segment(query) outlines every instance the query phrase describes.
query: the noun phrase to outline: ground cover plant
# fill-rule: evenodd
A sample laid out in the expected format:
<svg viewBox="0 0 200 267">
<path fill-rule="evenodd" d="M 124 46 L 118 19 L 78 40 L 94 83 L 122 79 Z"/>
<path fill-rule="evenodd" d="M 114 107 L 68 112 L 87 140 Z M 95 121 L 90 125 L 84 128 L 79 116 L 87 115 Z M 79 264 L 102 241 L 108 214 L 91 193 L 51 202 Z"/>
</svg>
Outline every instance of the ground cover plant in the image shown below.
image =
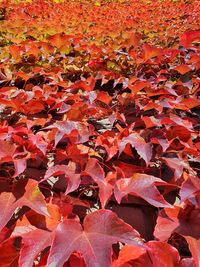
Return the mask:
<svg viewBox="0 0 200 267">
<path fill-rule="evenodd" d="M 5 267 L 17 266 L 30 267 L 34 266 L 69 267 L 126 267 L 135 266 L 200 267 L 200 138 L 199 134 L 200 126 L 200 46 L 200 1 L 170 1 L 101 0 L 47 1 L 43 0 L 31 1 L 10 0 L 0 2 L 0 266 Z"/>
</svg>

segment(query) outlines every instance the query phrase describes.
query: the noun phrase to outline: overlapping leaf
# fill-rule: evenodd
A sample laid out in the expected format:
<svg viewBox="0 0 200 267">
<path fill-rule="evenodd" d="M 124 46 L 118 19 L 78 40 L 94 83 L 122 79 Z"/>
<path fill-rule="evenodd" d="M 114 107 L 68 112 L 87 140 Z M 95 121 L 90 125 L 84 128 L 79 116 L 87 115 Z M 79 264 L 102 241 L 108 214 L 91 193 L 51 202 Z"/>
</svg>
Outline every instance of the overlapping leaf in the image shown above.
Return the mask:
<svg viewBox="0 0 200 267">
<path fill-rule="evenodd" d="M 200 86 L 199 75 L 200 63 L 199 44 L 199 1 L 109 1 L 43 1 L 9 0 L 0 3 L 0 174 L 0 205 L 1 211 L 0 226 L 2 230 L 0 234 L 1 266 L 63 266 L 71 267 L 84 266 L 171 266 L 185 267 L 199 265 L 199 168 L 200 150 L 199 127 L 199 90 Z M 148 241 L 145 247 L 127 246 L 122 247 L 123 243 L 134 244 L 142 243 L 137 232 L 108 210 L 100 210 L 99 199 L 102 208 L 109 208 L 114 210 L 126 221 L 130 222 Z M 119 249 L 112 249 L 112 245 L 119 242 Z"/>
<path fill-rule="evenodd" d="M 84 222 L 83 229 L 80 223 L 74 220 L 67 220 L 59 224 L 59 225 L 55 233 L 55 238 L 54 238 L 48 261 L 48 266 L 62 266 L 69 257 L 73 251 L 78 251 L 82 254 L 88 267 L 97 266 L 103 266 L 107 267 L 111 266 L 111 248 L 112 244 L 120 241 L 125 243 L 142 246 L 142 242 L 139 237 L 139 234 L 129 225 L 125 223 L 116 216 L 113 212 L 106 210 L 100 210 L 86 216 Z M 63 254 L 59 253 L 63 250 Z"/>
<path fill-rule="evenodd" d="M 165 201 L 163 197 L 159 192 L 156 186 L 168 186 L 168 184 L 160 179 L 153 176 L 147 175 L 145 174 L 135 173 L 132 177 L 128 178 L 123 178 L 117 181 L 115 185 L 114 192 L 116 200 L 120 203 L 123 197 L 129 195 L 127 194 L 131 194 L 142 198 L 154 206 L 159 207 L 170 207 L 171 205 Z"/>
<path fill-rule="evenodd" d="M 46 203 L 42 194 L 39 189 L 38 185 L 36 181 L 30 179 L 27 184 L 25 188 L 25 192 L 21 197 L 16 199 L 14 195 L 15 194 L 20 192 L 13 191 L 15 192 L 4 192 L 0 194 L 0 206 L 2 211 L 0 221 L 0 228 L 2 229 L 8 222 L 12 216 L 16 209 L 20 208 L 24 206 L 28 206 L 28 207 L 45 216 L 49 216 L 48 209 L 47 211 Z"/>
</svg>

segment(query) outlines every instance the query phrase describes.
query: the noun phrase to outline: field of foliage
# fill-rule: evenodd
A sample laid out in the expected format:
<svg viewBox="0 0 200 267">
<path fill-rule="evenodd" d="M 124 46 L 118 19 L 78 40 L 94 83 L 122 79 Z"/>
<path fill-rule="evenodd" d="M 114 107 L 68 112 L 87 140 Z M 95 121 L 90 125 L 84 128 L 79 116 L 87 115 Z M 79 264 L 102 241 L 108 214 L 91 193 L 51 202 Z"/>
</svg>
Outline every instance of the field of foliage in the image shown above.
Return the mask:
<svg viewBox="0 0 200 267">
<path fill-rule="evenodd" d="M 0 267 L 145 267 L 200 267 L 200 2 L 196 0 L 81 0 L 66 1 L 58 0 L 2 0 L 0 4 Z M 144 222 L 148 235 L 142 230 L 142 224 L 134 210 L 135 205 L 139 209 L 151 209 L 154 216 L 153 222 L 148 215 Z M 123 211 L 128 205 L 132 220 L 123 215 Z"/>
</svg>

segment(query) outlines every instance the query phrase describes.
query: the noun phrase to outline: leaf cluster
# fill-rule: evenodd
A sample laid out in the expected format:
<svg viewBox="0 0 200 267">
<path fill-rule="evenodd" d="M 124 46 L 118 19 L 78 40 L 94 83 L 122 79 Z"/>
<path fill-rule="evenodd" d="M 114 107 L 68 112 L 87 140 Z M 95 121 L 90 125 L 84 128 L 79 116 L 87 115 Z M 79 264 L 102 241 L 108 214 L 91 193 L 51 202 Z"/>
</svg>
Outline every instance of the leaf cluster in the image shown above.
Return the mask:
<svg viewBox="0 0 200 267">
<path fill-rule="evenodd" d="M 200 182 L 199 178 L 200 174 L 200 103 L 199 99 L 200 87 L 200 52 L 199 48 L 200 34 L 196 24 L 199 12 L 197 0 L 191 3 L 166 1 L 150 3 L 131 1 L 109 1 L 101 5 L 96 5 L 91 1 L 73 1 L 69 3 L 56 3 L 49 1 L 38 0 L 33 3 L 20 3 L 4 2 L 4 17 L 1 22 L 0 83 L 0 259 L 1 267 L 64 266 L 114 267 L 137 266 L 198 267 L 200 259 Z M 127 218 L 123 210 L 128 207 L 129 214 Z M 140 209 L 141 219 L 135 210 Z M 149 218 L 147 211 L 151 211 Z"/>
</svg>

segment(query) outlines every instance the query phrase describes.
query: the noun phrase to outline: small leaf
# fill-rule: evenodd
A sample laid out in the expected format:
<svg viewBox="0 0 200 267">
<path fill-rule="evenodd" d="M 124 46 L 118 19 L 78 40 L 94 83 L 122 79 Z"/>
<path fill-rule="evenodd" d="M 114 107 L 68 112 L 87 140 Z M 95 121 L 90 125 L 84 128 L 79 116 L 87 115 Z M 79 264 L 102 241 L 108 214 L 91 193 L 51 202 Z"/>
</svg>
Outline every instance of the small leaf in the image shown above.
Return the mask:
<svg viewBox="0 0 200 267">
<path fill-rule="evenodd" d="M 84 173 L 92 177 L 93 180 L 98 184 L 99 190 L 99 196 L 101 203 L 102 208 L 104 208 L 108 200 L 112 194 L 113 190 L 113 186 L 108 183 L 105 177 L 105 174 L 103 169 L 98 162 L 98 160 L 93 158 L 90 158 L 83 173 L 84 175 Z"/>
<path fill-rule="evenodd" d="M 73 162 L 71 162 L 67 165 L 56 165 L 49 168 L 45 174 L 44 178 L 42 181 L 46 180 L 53 176 L 58 176 L 64 174 L 67 179 L 67 188 L 65 192 L 65 194 L 67 194 L 76 190 L 81 182 L 80 175 L 81 174 L 76 171 L 76 164 Z"/>
<path fill-rule="evenodd" d="M 187 180 L 182 184 L 180 192 L 181 201 L 183 202 L 188 199 L 194 204 L 198 206 L 200 209 L 200 179 L 196 177 L 190 176 L 189 176 Z"/>
<path fill-rule="evenodd" d="M 175 70 L 176 70 L 182 75 L 186 74 L 187 72 L 191 71 L 191 68 L 186 64 L 182 64 L 184 65 L 181 65 L 175 68 Z"/>
<path fill-rule="evenodd" d="M 162 49 L 155 47 L 148 45 L 150 44 L 146 44 L 143 46 L 144 52 L 144 56 L 145 60 L 147 60 L 152 58 L 161 56 L 163 52 L 162 53 Z"/>
<path fill-rule="evenodd" d="M 119 154 L 121 154 L 127 144 L 129 144 L 133 146 L 136 150 L 139 155 L 144 159 L 147 165 L 151 159 L 152 155 L 152 147 L 150 143 L 146 143 L 144 139 L 138 134 L 137 133 L 133 133 L 128 136 L 123 138 L 119 143 Z"/>
<path fill-rule="evenodd" d="M 0 230 L 5 226 L 12 216 L 16 208 L 14 204 L 15 200 L 15 199 L 14 195 L 10 192 L 3 192 L 0 196 L 0 208 L 1 212 L 0 221 Z"/>
</svg>

